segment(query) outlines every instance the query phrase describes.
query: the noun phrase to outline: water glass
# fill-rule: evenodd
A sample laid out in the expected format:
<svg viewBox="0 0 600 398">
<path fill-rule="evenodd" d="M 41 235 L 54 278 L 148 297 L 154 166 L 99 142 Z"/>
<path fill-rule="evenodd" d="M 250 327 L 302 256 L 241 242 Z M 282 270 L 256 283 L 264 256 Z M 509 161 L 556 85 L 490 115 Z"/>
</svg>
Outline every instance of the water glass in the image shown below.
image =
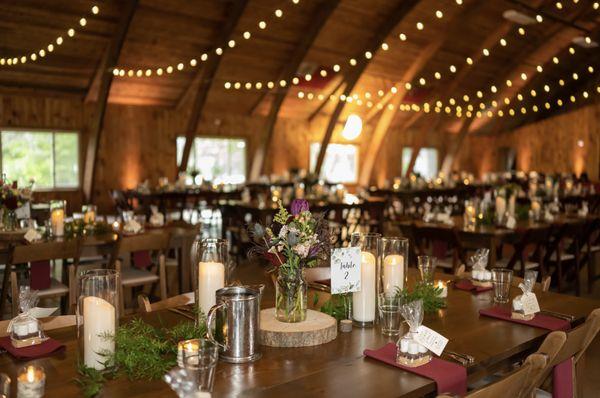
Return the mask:
<svg viewBox="0 0 600 398">
<path fill-rule="evenodd" d="M 434 275 L 436 264 L 436 259 L 431 256 L 418 256 L 418 267 L 420 275 L 422 281 L 428 284 L 433 284 L 434 279 Z"/>
<path fill-rule="evenodd" d="M 196 390 L 199 391 L 211 392 L 213 388 L 215 371 L 218 360 L 218 346 L 210 341 L 205 339 L 199 339 L 199 346 L 197 351 L 183 350 L 183 367 L 192 375 L 196 385 Z"/>
<path fill-rule="evenodd" d="M 503 268 L 492 268 L 492 280 L 494 291 L 494 301 L 501 304 L 508 303 L 510 294 L 510 289 L 512 282 L 513 271 L 509 269 Z"/>
<path fill-rule="evenodd" d="M 400 311 L 400 297 L 383 293 L 380 294 L 378 303 L 380 320 L 381 331 L 384 336 L 395 336 L 399 335 L 402 318 Z"/>
<path fill-rule="evenodd" d="M 0 398 L 9 398 L 10 396 L 11 385 L 11 381 L 10 377 L 6 374 L 4 373 L 0 373 Z"/>
</svg>

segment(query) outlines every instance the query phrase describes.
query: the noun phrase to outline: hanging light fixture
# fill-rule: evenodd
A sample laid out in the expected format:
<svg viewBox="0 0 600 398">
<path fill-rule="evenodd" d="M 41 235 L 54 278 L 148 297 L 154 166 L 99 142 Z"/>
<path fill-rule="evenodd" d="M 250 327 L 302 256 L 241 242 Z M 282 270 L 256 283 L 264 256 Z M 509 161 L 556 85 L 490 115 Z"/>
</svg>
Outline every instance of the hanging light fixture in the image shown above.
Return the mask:
<svg viewBox="0 0 600 398">
<path fill-rule="evenodd" d="M 355 114 L 351 114 L 347 119 L 344 127 L 342 133 L 343 138 L 350 141 L 355 139 L 361 134 L 362 128 L 362 124 L 363 126 L 362 120 L 359 116 Z"/>
</svg>

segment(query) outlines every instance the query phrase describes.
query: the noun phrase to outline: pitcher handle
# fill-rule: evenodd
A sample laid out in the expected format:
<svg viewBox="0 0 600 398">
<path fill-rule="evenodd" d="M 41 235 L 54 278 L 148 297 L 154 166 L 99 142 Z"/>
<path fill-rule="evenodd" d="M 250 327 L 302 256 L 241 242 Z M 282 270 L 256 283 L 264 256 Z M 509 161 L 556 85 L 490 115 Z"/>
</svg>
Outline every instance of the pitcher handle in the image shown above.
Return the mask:
<svg viewBox="0 0 600 398">
<path fill-rule="evenodd" d="M 226 302 L 222 302 L 222 303 L 212 306 L 209 311 L 207 317 L 206 326 L 207 324 L 207 339 L 218 346 L 224 350 L 227 350 L 228 348 L 226 345 L 222 344 L 215 339 L 212 332 L 212 324 L 215 317 L 216 312 L 221 308 L 226 306 Z"/>
</svg>

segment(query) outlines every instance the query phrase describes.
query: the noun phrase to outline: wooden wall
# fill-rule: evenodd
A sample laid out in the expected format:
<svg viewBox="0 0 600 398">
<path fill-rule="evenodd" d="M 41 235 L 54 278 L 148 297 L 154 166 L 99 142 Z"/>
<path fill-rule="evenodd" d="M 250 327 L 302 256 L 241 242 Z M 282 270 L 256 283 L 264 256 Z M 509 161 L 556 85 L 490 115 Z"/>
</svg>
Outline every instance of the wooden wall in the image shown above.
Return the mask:
<svg viewBox="0 0 600 398">
<path fill-rule="evenodd" d="M 499 170 L 499 148 L 504 147 L 514 148 L 517 155 L 517 169 L 525 171 L 537 171 L 550 173 L 557 172 L 566 172 L 578 174 L 585 171 L 591 179 L 598 180 L 600 171 L 600 104 L 594 104 L 563 114 L 521 127 L 515 130 L 502 133 L 495 136 L 472 136 L 467 139 L 464 147 L 461 152 L 458 168 L 474 171 L 478 176 L 486 172 Z M 581 139 L 583 147 L 577 145 Z"/>
</svg>

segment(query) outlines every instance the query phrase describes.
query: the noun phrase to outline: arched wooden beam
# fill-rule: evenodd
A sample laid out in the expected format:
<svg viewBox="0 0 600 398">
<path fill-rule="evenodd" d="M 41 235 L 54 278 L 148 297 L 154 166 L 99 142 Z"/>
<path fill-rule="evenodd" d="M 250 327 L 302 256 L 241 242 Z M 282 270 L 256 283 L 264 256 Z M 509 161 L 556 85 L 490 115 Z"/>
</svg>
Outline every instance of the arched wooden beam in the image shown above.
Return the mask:
<svg viewBox="0 0 600 398">
<path fill-rule="evenodd" d="M 334 85 L 333 89 L 326 95 L 323 101 L 317 106 L 313 112 L 309 115 L 308 120 L 310 122 L 319 114 L 328 103 L 329 99 L 331 95 L 336 95 L 336 94 L 341 87 L 342 87 L 344 83 L 344 79 L 339 77 L 336 77 L 337 81 Z"/>
<path fill-rule="evenodd" d="M 368 185 L 371 176 L 374 163 L 391 124 L 398 110 L 399 105 L 404 99 L 407 93 L 407 90 L 404 85 L 400 85 L 396 94 L 393 95 L 391 101 L 388 105 L 393 105 L 389 108 L 383 107 L 384 110 L 376 126 L 362 166 L 359 182 L 362 185 Z M 460 13 L 454 16 L 451 22 L 445 25 L 444 31 L 439 33 L 434 41 L 427 46 L 412 63 L 408 69 L 403 75 L 401 81 L 408 82 L 412 81 L 424 68 L 433 57 L 450 37 L 454 37 L 453 32 L 461 28 L 455 21 L 463 21 L 471 15 L 476 14 L 484 3 L 478 1 L 477 3 L 465 5 Z"/>
<path fill-rule="evenodd" d="M 418 0 L 404 0 L 397 5 L 395 9 L 391 11 L 389 18 L 383 22 L 375 32 L 372 38 L 362 51 L 358 53 L 357 59 L 357 63 L 345 77 L 345 82 L 344 95 L 350 95 L 354 87 L 370 62 L 364 55 L 366 51 L 370 51 L 372 54 L 376 54 L 381 44 L 390 33 L 419 2 Z M 338 101 L 330 119 L 322 141 L 315 168 L 312 172 L 318 176 L 320 172 L 324 159 L 325 153 L 340 115 L 345 105 L 345 101 Z"/>
<path fill-rule="evenodd" d="M 178 172 L 186 170 L 190 152 L 202 113 L 205 104 L 216 73 L 220 64 L 222 56 L 210 56 L 195 76 L 192 86 L 197 87 L 197 91 L 191 107 L 191 112 L 187 124 L 185 142 L 181 162 L 178 168 Z M 225 43 L 232 34 L 248 3 L 248 0 L 236 0 L 231 3 L 228 12 L 228 16 L 222 25 L 221 29 L 215 41 L 219 45 Z"/>
<path fill-rule="evenodd" d="M 138 0 L 129 0 L 122 6 L 121 17 L 115 29 L 114 34 L 109 44 L 107 52 L 99 68 L 101 72 L 101 78 L 98 87 L 98 92 L 96 108 L 89 130 L 85 160 L 83 178 L 83 191 L 86 202 L 92 202 L 94 193 L 94 182 L 96 162 L 106 109 L 111 86 L 114 77 L 111 68 L 117 65 L 121 50 L 138 3 Z"/>
<path fill-rule="evenodd" d="M 280 72 L 277 82 L 284 80 L 290 82 L 296 74 L 298 69 L 319 33 L 339 4 L 340 0 L 327 0 L 318 6 L 316 14 L 311 20 L 310 25 L 305 32 L 285 66 Z M 251 181 L 258 179 L 260 175 L 264 170 L 265 159 L 274 134 L 274 130 L 278 115 L 289 88 L 287 84 L 285 87 L 281 87 L 275 94 L 271 105 L 266 124 L 260 143 L 254 154 L 249 177 Z"/>
</svg>

